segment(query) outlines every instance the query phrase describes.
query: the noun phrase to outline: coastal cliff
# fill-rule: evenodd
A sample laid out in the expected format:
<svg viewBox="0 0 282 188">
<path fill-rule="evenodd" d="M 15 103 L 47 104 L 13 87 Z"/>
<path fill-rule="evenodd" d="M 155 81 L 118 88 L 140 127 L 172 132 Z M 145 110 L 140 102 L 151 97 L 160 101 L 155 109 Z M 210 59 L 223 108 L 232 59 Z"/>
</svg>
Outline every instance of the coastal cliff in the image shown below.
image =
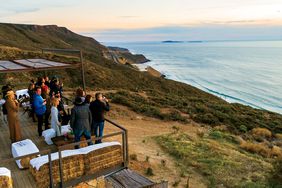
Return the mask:
<svg viewBox="0 0 282 188">
<path fill-rule="evenodd" d="M 107 47 L 108 50 L 104 51 L 103 53 L 104 57 L 105 57 L 116 62 L 116 63 L 127 64 L 140 64 L 145 63 L 150 61 L 144 55 L 140 54 L 132 54 L 128 49 L 117 47 Z"/>
</svg>

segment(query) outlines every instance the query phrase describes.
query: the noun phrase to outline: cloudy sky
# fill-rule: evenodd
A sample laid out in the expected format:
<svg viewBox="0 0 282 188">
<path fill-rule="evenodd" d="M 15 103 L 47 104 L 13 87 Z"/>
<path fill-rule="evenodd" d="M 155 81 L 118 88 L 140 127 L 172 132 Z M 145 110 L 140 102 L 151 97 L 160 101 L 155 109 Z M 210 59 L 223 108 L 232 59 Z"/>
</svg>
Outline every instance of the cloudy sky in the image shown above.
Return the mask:
<svg viewBox="0 0 282 188">
<path fill-rule="evenodd" d="M 67 27 L 76 32 L 86 35 L 92 36 L 100 41 L 146 41 L 169 40 L 272 40 L 282 40 L 282 0 L 179 0 L 63 0 L 0 0 L 1 5 L 0 10 L 0 22 L 7 22 L 29 24 L 54 24 Z"/>
</svg>

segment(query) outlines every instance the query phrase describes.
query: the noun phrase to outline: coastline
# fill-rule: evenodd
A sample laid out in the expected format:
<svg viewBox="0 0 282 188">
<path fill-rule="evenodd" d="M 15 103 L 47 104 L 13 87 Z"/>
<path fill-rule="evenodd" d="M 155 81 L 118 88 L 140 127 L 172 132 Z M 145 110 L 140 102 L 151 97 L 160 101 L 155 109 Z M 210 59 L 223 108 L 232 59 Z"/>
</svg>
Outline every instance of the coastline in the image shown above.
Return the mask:
<svg viewBox="0 0 282 188">
<path fill-rule="evenodd" d="M 139 71 L 144 72 L 146 72 L 153 76 L 157 77 L 161 77 L 165 78 L 165 75 L 163 74 L 159 71 L 151 66 L 147 65 L 144 63 L 140 64 L 132 64 L 132 66 L 136 67 Z"/>
<path fill-rule="evenodd" d="M 142 72 L 146 72 L 153 76 L 157 77 L 161 77 L 169 79 L 180 82 L 185 84 L 190 85 L 199 89 L 203 91 L 218 97 L 227 102 L 231 104 L 234 103 L 242 104 L 256 109 L 264 110 L 275 113 L 282 114 L 282 113 L 272 110 L 264 108 L 258 105 L 252 103 L 248 101 L 235 97 L 213 90 L 198 83 L 194 84 L 185 82 L 185 81 L 174 79 L 169 77 L 165 77 L 167 76 L 159 71 L 157 68 L 152 65 L 149 65 L 145 63 L 141 63 L 143 64 L 131 64 L 135 67 L 140 71 Z"/>
<path fill-rule="evenodd" d="M 282 47 L 282 42 L 273 44 L 269 42 L 252 42 L 205 43 L 172 45 L 159 42 L 151 43 L 137 43 L 114 44 L 126 48 L 135 53 L 140 53 L 153 61 L 139 66 L 142 71 L 148 66 L 166 75 L 166 78 L 184 83 L 195 87 L 203 91 L 218 97 L 230 103 L 237 103 L 259 109 L 282 114 L 281 91 L 281 74 L 278 74 L 281 67 L 278 66 L 282 63 L 278 59 L 282 55 L 277 53 L 277 47 Z M 236 50 L 243 55 L 237 58 L 232 51 Z M 219 46 L 222 52 L 226 52 L 226 55 L 219 55 L 217 49 Z M 261 55 L 250 55 L 254 50 L 259 51 Z M 215 58 L 208 58 L 204 55 L 207 53 Z M 264 63 L 259 59 L 264 58 Z M 249 69 L 254 69 L 250 74 Z M 248 51 L 244 50 L 248 46 Z M 271 65 L 268 69 L 266 65 Z M 260 69 L 260 67 L 265 67 L 265 69 Z M 174 54 L 169 53 L 174 51 Z M 184 53 L 185 49 L 188 51 Z M 181 52 L 177 52 L 181 49 Z"/>
</svg>

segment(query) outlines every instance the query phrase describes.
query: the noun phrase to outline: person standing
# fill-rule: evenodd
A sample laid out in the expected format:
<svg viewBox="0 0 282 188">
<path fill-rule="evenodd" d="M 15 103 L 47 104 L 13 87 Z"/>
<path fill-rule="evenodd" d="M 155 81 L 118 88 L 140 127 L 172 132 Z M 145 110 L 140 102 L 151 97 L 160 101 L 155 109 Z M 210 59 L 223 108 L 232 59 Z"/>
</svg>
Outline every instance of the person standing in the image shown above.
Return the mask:
<svg viewBox="0 0 282 188">
<path fill-rule="evenodd" d="M 46 111 L 46 101 L 42 98 L 41 93 L 41 89 L 40 87 L 36 87 L 36 89 L 33 102 L 34 102 L 34 106 L 36 117 L 37 115 L 38 123 L 38 132 L 39 136 L 42 136 L 42 130 L 44 115 Z M 45 127 L 45 129 L 48 129 L 48 127 Z"/>
<path fill-rule="evenodd" d="M 61 135 L 61 131 L 60 126 L 61 125 L 58 118 L 59 114 L 58 108 L 57 108 L 59 104 L 59 99 L 57 98 L 52 98 L 51 103 L 52 106 L 51 111 L 51 128 L 53 128 L 55 130 L 56 134 L 56 136 L 60 136 Z"/>
<path fill-rule="evenodd" d="M 3 100 L 4 99 L 5 101 L 6 97 L 7 92 L 12 90 L 11 86 L 8 84 L 2 87 Z M 7 122 L 6 120 L 7 116 L 7 111 L 5 102 L 2 106 L 2 110 L 4 118 L 4 121 Z"/>
<path fill-rule="evenodd" d="M 33 97 L 35 93 L 35 85 L 33 80 L 32 79 L 30 85 L 29 83 L 28 91 L 30 102 L 31 107 L 30 112 L 30 117 L 32 117 L 34 123 L 35 121 L 36 123 L 34 110 L 33 103 Z"/>
<path fill-rule="evenodd" d="M 19 123 L 18 114 L 19 108 L 19 104 L 17 100 L 15 98 L 15 93 L 12 91 L 8 91 L 6 95 L 7 99 L 5 104 L 8 113 L 7 118 L 8 116 L 8 122 L 10 134 L 10 138 L 12 143 L 19 141 L 22 139 L 21 130 Z"/>
<path fill-rule="evenodd" d="M 46 91 L 45 89 L 44 91 L 41 87 L 42 92 L 42 96 L 41 94 L 42 98 L 46 101 L 46 109 L 44 118 L 45 122 L 44 120 L 45 125 L 45 129 L 48 129 L 49 127 L 49 119 L 51 112 L 51 99 L 49 94 L 50 92 L 49 88 L 47 87 Z"/>
<path fill-rule="evenodd" d="M 90 103 L 90 108 L 89 106 L 92 115 L 92 119 L 93 119 L 91 128 L 94 133 L 96 137 L 101 137 L 103 136 L 104 124 L 104 120 L 105 122 L 104 116 L 105 112 L 110 110 L 110 107 L 108 101 L 102 94 L 103 93 L 97 93 L 96 92 L 95 97 L 96 100 Z M 98 140 L 96 140 L 95 143 L 102 143 L 102 140 L 100 139 Z"/>
<path fill-rule="evenodd" d="M 70 123 L 71 127 L 73 130 L 75 138 L 75 142 L 79 142 L 82 136 L 84 135 L 87 140 L 91 139 L 91 128 L 92 118 L 91 113 L 88 106 L 84 104 L 81 98 L 82 97 L 76 97 L 74 104 L 75 105 L 73 109 L 71 111 L 71 118 Z M 88 141 L 88 145 L 92 145 L 93 144 L 91 140 L 89 143 Z M 77 148 L 79 148 L 79 146 L 74 147 Z"/>
</svg>

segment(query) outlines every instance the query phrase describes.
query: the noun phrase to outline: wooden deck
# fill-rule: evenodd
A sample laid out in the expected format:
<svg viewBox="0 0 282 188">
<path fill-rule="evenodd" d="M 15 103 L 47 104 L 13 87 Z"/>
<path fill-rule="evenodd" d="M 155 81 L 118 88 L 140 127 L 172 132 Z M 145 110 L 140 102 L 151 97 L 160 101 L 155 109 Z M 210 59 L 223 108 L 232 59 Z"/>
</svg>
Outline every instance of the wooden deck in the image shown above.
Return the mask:
<svg viewBox="0 0 282 188">
<path fill-rule="evenodd" d="M 9 132 L 7 123 L 4 121 L 2 113 L 0 113 L 0 167 L 5 167 L 11 170 L 14 188 L 30 188 L 37 187 L 33 177 L 28 169 L 23 170 L 19 169 L 15 162 L 16 161 L 2 162 L 12 158 L 11 149 L 11 143 L 9 137 Z M 167 183 L 156 184 L 150 180 L 128 169 L 125 169 L 106 178 L 107 182 L 109 182 L 111 186 L 109 187 L 120 188 L 124 187 L 128 188 L 135 187 L 133 188 L 142 187 L 163 188 L 167 187 Z M 32 122 L 32 119 L 28 117 L 27 113 L 23 114 L 23 111 L 20 111 L 19 116 L 21 128 L 23 139 L 31 139 L 41 152 L 47 149 L 51 149 L 52 152 L 56 152 L 58 148 L 54 145 L 50 146 L 46 144 L 43 137 L 39 137 L 37 131 L 37 123 Z M 113 133 L 118 130 L 112 126 L 108 125 L 107 126 L 108 122 L 106 122 L 105 134 Z M 106 138 L 104 141 L 117 141 L 122 142 L 121 138 L 115 136 L 115 137 Z"/>
<path fill-rule="evenodd" d="M 23 188 L 21 187 L 30 188 L 35 187 L 35 182 L 31 174 L 28 169 L 22 170 L 20 170 L 14 161 L 11 161 L 7 163 L 2 161 L 8 159 L 13 158 L 13 157 L 11 153 L 11 143 L 9 137 L 9 132 L 7 123 L 3 120 L 3 116 L 1 113 L 0 118 L 0 149 L 1 147 L 0 154 L 0 167 L 5 167 L 11 170 L 14 188 Z M 46 149 L 50 149 L 55 152 L 56 148 L 56 147 L 52 145 L 53 146 L 48 146 L 45 142 L 43 138 L 38 136 L 37 129 L 37 124 L 33 123 L 31 119 L 27 117 L 29 115 L 25 114 L 23 116 L 23 114 L 22 110 L 19 114 L 21 129 L 23 137 L 23 139 L 28 139 L 32 140 L 39 149 L 41 151 Z"/>
</svg>

